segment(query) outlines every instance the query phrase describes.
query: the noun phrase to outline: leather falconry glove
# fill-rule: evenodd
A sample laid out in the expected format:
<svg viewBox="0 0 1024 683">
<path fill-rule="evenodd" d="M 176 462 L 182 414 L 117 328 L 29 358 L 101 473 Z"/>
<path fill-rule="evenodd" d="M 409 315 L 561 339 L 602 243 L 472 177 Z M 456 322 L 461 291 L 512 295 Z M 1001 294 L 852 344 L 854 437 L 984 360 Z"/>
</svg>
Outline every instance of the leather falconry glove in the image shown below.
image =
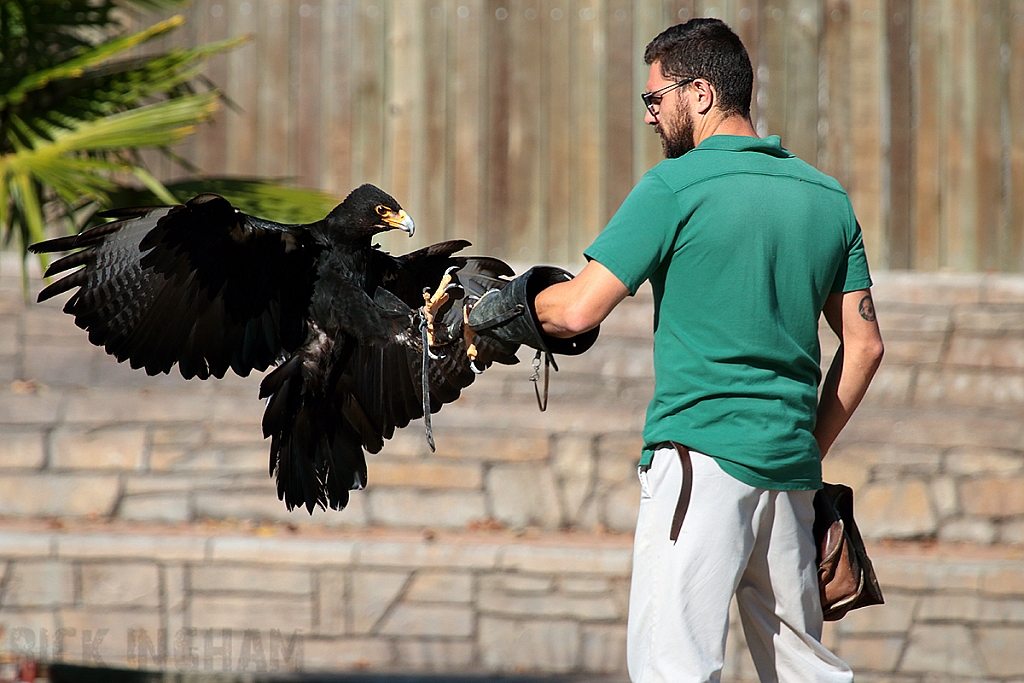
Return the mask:
<svg viewBox="0 0 1024 683">
<path fill-rule="evenodd" d="M 508 283 L 505 287 L 488 291 L 476 302 L 468 317 L 469 326 L 475 333 L 489 338 L 504 347 L 512 349 L 521 344 L 529 346 L 545 354 L 547 362 L 557 370 L 552 354 L 577 355 L 583 353 L 593 345 L 599 335 L 599 326 L 570 338 L 557 338 L 543 332 L 536 316 L 534 302 L 537 294 L 552 285 L 573 279 L 573 275 L 564 269 L 550 266 L 534 266 Z"/>
</svg>

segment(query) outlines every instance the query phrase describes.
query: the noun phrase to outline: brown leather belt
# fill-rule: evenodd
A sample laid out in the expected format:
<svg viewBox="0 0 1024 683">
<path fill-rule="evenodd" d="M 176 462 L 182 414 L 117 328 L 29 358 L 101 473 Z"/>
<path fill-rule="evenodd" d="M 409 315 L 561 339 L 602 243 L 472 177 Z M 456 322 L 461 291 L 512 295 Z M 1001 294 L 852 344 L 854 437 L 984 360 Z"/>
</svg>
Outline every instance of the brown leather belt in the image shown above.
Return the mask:
<svg viewBox="0 0 1024 683">
<path fill-rule="evenodd" d="M 692 489 L 692 466 L 689 449 L 685 446 L 675 442 L 667 442 L 675 449 L 679 456 L 682 467 L 682 480 L 680 492 L 673 518 L 670 533 L 670 539 L 674 544 L 677 540 L 680 530 L 688 508 Z"/>
</svg>

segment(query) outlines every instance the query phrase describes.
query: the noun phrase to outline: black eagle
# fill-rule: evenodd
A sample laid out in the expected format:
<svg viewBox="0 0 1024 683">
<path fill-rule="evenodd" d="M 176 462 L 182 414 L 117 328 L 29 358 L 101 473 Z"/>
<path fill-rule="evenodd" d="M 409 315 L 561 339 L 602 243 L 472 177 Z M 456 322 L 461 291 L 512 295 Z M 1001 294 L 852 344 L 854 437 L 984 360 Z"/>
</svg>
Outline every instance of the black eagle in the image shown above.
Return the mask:
<svg viewBox="0 0 1024 683">
<path fill-rule="evenodd" d="M 503 287 L 513 270 L 494 258 L 455 256 L 471 243 L 453 239 L 394 258 L 372 243 L 375 234 L 396 228 L 412 234 L 415 225 L 395 199 L 373 185 L 362 185 L 319 222 L 287 226 L 244 214 L 216 194 L 202 194 L 179 206 L 111 210 L 102 215 L 116 219 L 73 236 L 36 243 L 29 248 L 36 253 L 73 251 L 49 265 L 46 277 L 79 268 L 41 290 L 38 302 L 78 287 L 63 307 L 94 345 L 150 374 L 169 373 L 176 362 L 183 378 L 222 378 L 229 369 L 241 376 L 278 364 L 261 382 L 259 398 L 268 398 L 263 420 L 263 435 L 270 438 L 270 474 L 276 475 L 278 494 L 288 507 L 344 509 L 351 490 L 363 488 L 368 480 L 364 450 L 376 454 L 397 429 L 424 415 L 425 402 L 432 413 L 453 400 L 492 362 L 515 364 L 515 355 L 472 335 L 464 324 L 464 307 L 489 289 Z"/>
</svg>

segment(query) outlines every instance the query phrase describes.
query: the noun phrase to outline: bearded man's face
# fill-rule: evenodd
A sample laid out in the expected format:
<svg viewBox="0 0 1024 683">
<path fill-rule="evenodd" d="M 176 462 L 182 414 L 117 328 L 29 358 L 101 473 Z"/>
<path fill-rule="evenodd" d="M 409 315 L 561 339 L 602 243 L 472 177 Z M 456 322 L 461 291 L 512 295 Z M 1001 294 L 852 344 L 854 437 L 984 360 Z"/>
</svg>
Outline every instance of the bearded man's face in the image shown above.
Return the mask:
<svg viewBox="0 0 1024 683">
<path fill-rule="evenodd" d="M 666 158 L 677 158 L 694 149 L 694 123 L 693 118 L 685 105 L 681 103 L 670 112 L 663 108 L 659 114 L 658 123 L 655 128 L 660 137 L 664 152 Z"/>
<path fill-rule="evenodd" d="M 661 140 L 666 158 L 677 158 L 694 148 L 694 119 L 688 108 L 688 101 L 685 95 L 689 84 L 677 83 L 678 87 L 672 87 L 674 82 L 664 76 L 659 62 L 655 61 L 650 65 L 649 78 L 646 85 L 648 93 L 654 94 L 666 89 L 666 93 L 653 102 L 645 116 L 645 122 L 654 126 Z"/>
</svg>

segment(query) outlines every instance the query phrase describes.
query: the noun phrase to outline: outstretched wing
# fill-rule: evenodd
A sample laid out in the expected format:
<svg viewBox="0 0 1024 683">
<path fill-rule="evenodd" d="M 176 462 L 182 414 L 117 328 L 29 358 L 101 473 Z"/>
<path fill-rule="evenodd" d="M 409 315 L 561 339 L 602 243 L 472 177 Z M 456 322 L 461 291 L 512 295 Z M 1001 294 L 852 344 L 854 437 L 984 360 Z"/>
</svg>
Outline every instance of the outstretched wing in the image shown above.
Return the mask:
<svg viewBox="0 0 1024 683">
<path fill-rule="evenodd" d="M 423 415 L 422 369 L 423 353 L 422 338 L 416 328 L 424 290 L 433 293 L 447 272 L 454 277 L 450 292 L 453 304 L 443 314 L 446 335 L 432 350 L 427 364 L 431 413 L 459 397 L 461 390 L 473 382 L 476 376 L 466 352 L 466 341 L 462 333 L 462 307 L 468 292 L 503 285 L 502 277 L 514 272 L 498 259 L 455 256 L 456 252 L 470 245 L 463 240 L 436 244 L 397 258 L 376 250 L 370 253 L 367 271 L 367 290 L 386 315 L 406 316 L 413 324 L 382 345 L 357 343 L 352 337 L 334 340 L 313 333 L 295 356 L 268 375 L 261 386 L 261 396 L 270 397 L 264 417 L 264 434 L 272 439 L 270 470 L 277 478 L 279 496 L 290 508 L 305 506 L 310 514 L 317 505 L 341 510 L 348 503 L 349 490 L 363 488 L 368 478 L 364 451 L 378 453 L 394 431 Z M 315 387 L 329 358 L 336 369 L 328 386 Z M 487 362 L 517 363 L 511 354 L 492 354 Z"/>
<path fill-rule="evenodd" d="M 176 362 L 184 378 L 222 377 L 229 368 L 243 377 L 253 370 L 264 370 L 284 351 L 295 350 L 306 334 L 306 314 L 316 273 L 315 264 L 321 248 L 302 226 L 285 226 L 245 215 L 220 196 L 205 193 L 180 206 L 116 210 L 104 215 L 117 219 L 74 236 L 46 241 L 30 246 L 34 253 L 76 251 L 55 261 L 46 271 L 47 276 L 74 270 L 40 292 L 39 302 L 77 287 L 63 309 L 75 317 L 76 324 L 89 332 L 89 340 L 134 368 L 144 367 L 149 375 L 169 372 Z"/>
</svg>

